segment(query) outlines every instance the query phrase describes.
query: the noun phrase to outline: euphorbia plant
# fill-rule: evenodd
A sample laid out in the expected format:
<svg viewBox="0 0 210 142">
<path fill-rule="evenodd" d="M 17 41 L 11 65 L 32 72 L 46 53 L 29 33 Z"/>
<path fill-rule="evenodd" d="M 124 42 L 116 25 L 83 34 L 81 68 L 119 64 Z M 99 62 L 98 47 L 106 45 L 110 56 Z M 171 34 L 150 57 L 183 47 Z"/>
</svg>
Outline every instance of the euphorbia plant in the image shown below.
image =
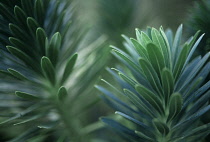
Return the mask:
<svg viewBox="0 0 210 142">
<path fill-rule="evenodd" d="M 210 132 L 210 124 L 203 124 L 200 119 L 210 108 L 208 101 L 210 97 L 210 93 L 209 89 L 210 85 L 210 81 L 203 83 L 210 70 L 210 64 L 208 61 L 210 54 L 209 52 L 203 57 L 199 56 L 193 59 L 191 58 L 203 35 L 197 39 L 199 32 L 197 33 L 183 44 L 182 43 L 182 24 L 177 30 L 174 39 L 173 34 L 169 29 L 165 33 L 162 27 L 158 30 L 154 28 L 148 28 L 146 32 L 136 30 L 136 39 L 132 38 L 130 39 L 123 35 L 126 41 L 124 44 L 128 52 L 126 52 L 112 46 L 112 52 L 126 67 L 108 69 L 108 70 L 118 82 L 119 86 L 116 87 L 104 80 L 101 81 L 105 84 L 96 87 L 103 93 L 102 98 L 116 110 L 116 116 L 112 116 L 111 118 L 101 118 L 101 120 L 110 126 L 127 139 L 127 141 L 138 142 L 195 142 L 202 141 Z"/>
<path fill-rule="evenodd" d="M 75 141 L 77 142 L 90 139 L 86 134 L 93 129 L 82 129 L 88 125 L 88 117 L 84 112 L 99 100 L 95 97 L 90 97 L 92 93 L 93 83 L 97 79 L 97 75 L 103 67 L 106 56 L 99 56 L 98 53 L 103 51 L 99 47 L 103 45 L 105 38 L 101 37 L 92 44 L 84 42 L 85 34 L 77 22 L 75 17 L 75 1 L 61 0 L 5 0 L 0 0 L 0 44 L 1 50 L 0 63 L 1 61 L 0 70 L 0 94 L 1 110 L 0 121 L 1 127 L 0 131 L 4 136 L 0 141 L 4 141 L 8 140 L 15 141 L 34 141 L 38 142 L 45 141 Z M 88 51 L 83 48 L 88 48 Z M 93 62 L 94 59 L 98 62 Z M 77 51 L 80 55 L 78 57 Z"/>
</svg>

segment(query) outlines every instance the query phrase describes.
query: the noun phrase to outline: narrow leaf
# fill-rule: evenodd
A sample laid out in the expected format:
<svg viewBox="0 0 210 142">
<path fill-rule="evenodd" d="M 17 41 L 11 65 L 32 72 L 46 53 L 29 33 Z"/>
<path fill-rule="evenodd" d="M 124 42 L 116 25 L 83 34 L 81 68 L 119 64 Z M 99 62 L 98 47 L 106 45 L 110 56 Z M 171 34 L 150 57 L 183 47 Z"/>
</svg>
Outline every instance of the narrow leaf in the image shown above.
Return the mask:
<svg viewBox="0 0 210 142">
<path fill-rule="evenodd" d="M 44 56 L 43 58 L 42 56 L 41 63 L 41 67 L 43 72 L 48 80 L 54 85 L 55 83 L 55 70 L 49 58 L 48 58 Z"/>
<path fill-rule="evenodd" d="M 150 142 L 154 142 L 155 140 L 148 136 L 139 131 L 135 131 L 136 134 L 140 137 L 144 139 L 145 139 Z"/>
<path fill-rule="evenodd" d="M 24 75 L 17 71 L 13 69 L 9 68 L 8 71 L 15 77 L 21 80 L 28 80 Z"/>
<path fill-rule="evenodd" d="M 59 101 L 63 102 L 67 96 L 68 94 L 66 88 L 63 86 L 61 86 L 58 91 L 58 97 Z"/>
<path fill-rule="evenodd" d="M 0 3 L 0 12 L 3 17 L 9 21 L 14 22 L 16 21 L 14 19 L 16 18 L 12 15 L 14 14 L 10 12 L 8 7 L 5 5 L 4 4 Z"/>
<path fill-rule="evenodd" d="M 14 9 L 14 13 L 18 22 L 23 26 L 26 26 L 26 22 L 27 16 L 25 12 L 18 6 L 15 6 Z"/>
<path fill-rule="evenodd" d="M 188 55 L 188 48 L 187 44 L 185 44 L 181 51 L 181 52 L 175 65 L 173 72 L 175 80 L 177 80 L 181 73 L 181 71 L 182 71 Z"/>
<path fill-rule="evenodd" d="M 101 121 L 105 123 L 113 128 L 119 132 L 122 132 L 128 135 L 136 137 L 137 136 L 134 131 L 130 129 L 115 121 L 111 119 L 105 118 L 101 118 Z"/>
<path fill-rule="evenodd" d="M 156 128 L 159 132 L 165 136 L 169 133 L 169 129 L 167 125 L 164 123 L 159 121 L 161 120 L 157 119 L 153 119 L 153 123 Z"/>
<path fill-rule="evenodd" d="M 45 29 L 43 29 L 39 27 L 38 29 L 37 27 L 36 34 L 36 41 L 39 47 L 42 54 L 43 55 L 47 54 L 44 52 L 46 51 L 45 47 L 46 49 L 45 45 L 45 41 L 47 36 L 44 30 Z"/>
<path fill-rule="evenodd" d="M 38 108 L 40 105 L 41 104 L 36 104 L 34 105 L 29 107 L 20 113 L 19 113 L 12 117 L 2 122 L 0 122 L 0 125 L 10 122 L 18 118 L 22 117 L 27 114 Z"/>
<path fill-rule="evenodd" d="M 25 123 L 33 121 L 38 119 L 43 115 L 36 115 L 27 119 L 23 119 L 25 120 L 14 124 L 12 125 L 18 125 L 25 124 Z"/>
<path fill-rule="evenodd" d="M 164 40 L 165 44 L 167 48 L 168 58 L 169 62 L 168 60 L 169 65 L 168 63 L 169 66 L 166 66 L 170 69 L 172 69 L 172 65 L 171 61 L 172 63 L 171 51 L 171 47 L 169 43 L 169 41 L 162 27 L 160 28 L 160 32 Z"/>
<path fill-rule="evenodd" d="M 147 34 L 142 31 L 141 32 L 141 38 L 143 46 L 146 47 L 147 44 L 152 43 L 152 41 Z"/>
<path fill-rule="evenodd" d="M 35 19 L 31 17 L 28 17 L 27 19 L 27 23 L 28 29 L 30 30 L 31 36 L 32 34 L 35 38 L 36 31 L 39 26 L 39 25 Z"/>
<path fill-rule="evenodd" d="M 158 96 L 143 86 L 139 84 L 138 83 L 135 87 L 136 91 L 147 101 L 158 111 L 160 112 L 158 113 L 162 113 L 163 111 L 163 106 L 161 101 L 159 97 L 158 99 Z"/>
<path fill-rule="evenodd" d="M 198 45 L 202 39 L 204 35 L 203 33 L 195 43 L 192 48 L 191 45 L 192 44 L 194 41 L 196 39 L 191 40 L 193 41 L 192 43 L 189 43 L 189 48 L 191 48 L 190 52 L 186 60 L 186 63 L 187 65 L 193 55 L 195 51 L 198 46 Z M 196 35 L 193 37 L 195 38 L 198 36 Z M 197 32 L 196 34 L 198 34 Z"/>
<path fill-rule="evenodd" d="M 126 89 L 124 89 L 125 94 L 126 94 L 131 101 L 132 102 L 133 102 L 136 107 L 147 115 L 151 117 L 149 118 L 157 117 L 158 113 L 157 115 L 157 111 L 155 111 L 155 109 L 151 106 L 152 105 L 146 102 L 142 102 L 144 101 L 140 99 L 137 95 L 130 91 Z"/>
<path fill-rule="evenodd" d="M 48 47 L 47 54 L 47 55 L 52 62 L 53 65 L 56 65 L 58 57 L 59 50 L 61 46 L 61 37 L 60 32 L 59 34 L 58 32 L 54 34 L 51 39 Z"/>
<path fill-rule="evenodd" d="M 45 12 L 44 11 L 43 1 L 41 0 L 36 0 L 35 2 L 34 9 L 35 17 L 39 24 L 40 23 L 42 27 L 44 23 Z"/>
<path fill-rule="evenodd" d="M 121 78 L 130 85 L 134 88 L 135 88 L 135 86 L 137 83 L 132 79 L 120 72 L 118 73 Z"/>
<path fill-rule="evenodd" d="M 66 81 L 72 72 L 73 70 L 73 68 L 76 62 L 78 55 L 76 52 L 75 54 L 70 57 L 67 62 L 65 67 L 62 79 L 61 83 L 62 81 L 62 83 Z"/>
<path fill-rule="evenodd" d="M 9 41 L 17 48 L 22 51 L 27 53 L 31 50 L 28 49 L 28 45 L 25 44 L 25 43 L 18 39 L 14 37 L 9 37 Z M 32 55 L 31 53 L 30 55 Z"/>
<path fill-rule="evenodd" d="M 37 65 L 35 61 L 31 59 L 32 58 L 27 55 L 27 54 L 20 50 L 16 48 L 11 46 L 7 46 L 7 48 L 9 51 L 11 53 L 15 56 L 21 60 L 27 65 L 31 67 L 36 71 L 38 71 L 39 67 L 38 69 Z"/>
<path fill-rule="evenodd" d="M 139 61 L 140 64 L 142 69 L 145 76 L 148 80 L 155 91 L 161 96 L 162 88 L 160 84 L 160 81 L 157 74 L 154 69 L 149 63 L 150 62 L 148 62 L 144 59 L 140 58 Z"/>
<path fill-rule="evenodd" d="M 13 35 L 18 38 L 24 41 L 31 41 L 29 39 L 29 35 L 19 27 L 17 25 L 13 24 L 10 23 L 9 26 L 11 32 L 12 30 Z"/>
<path fill-rule="evenodd" d="M 153 43 L 158 47 L 159 47 L 160 50 L 163 56 L 164 60 L 165 61 L 161 61 L 164 62 L 167 66 L 168 67 L 169 67 L 169 63 L 170 59 L 169 61 L 168 51 L 165 43 L 164 40 L 159 31 L 154 28 L 153 27 L 151 32 Z"/>
<path fill-rule="evenodd" d="M 159 76 L 159 78 L 162 70 L 166 65 L 165 66 L 165 61 L 163 55 L 158 47 L 152 43 L 149 43 L 149 45 L 148 43 L 146 47 L 149 57 L 150 60 L 152 65 Z"/>
<path fill-rule="evenodd" d="M 22 6 L 24 10 L 28 17 L 29 16 L 34 16 L 34 13 L 32 9 L 35 9 L 33 8 L 34 2 L 34 1 L 25 0 L 21 0 L 21 8 Z"/>
<path fill-rule="evenodd" d="M 173 65 L 174 65 L 176 61 L 176 57 L 178 56 L 178 53 L 180 45 L 182 34 L 183 25 L 181 24 L 178 28 L 176 32 L 173 44 L 172 51 L 172 55 Z"/>
<path fill-rule="evenodd" d="M 165 68 L 164 68 L 161 73 L 161 77 L 163 90 L 165 97 L 165 102 L 167 103 L 169 100 L 170 95 L 173 93 L 174 87 L 174 79 L 172 73 L 169 69 Z"/>
<path fill-rule="evenodd" d="M 150 133 L 151 136 L 150 130 L 150 127 L 149 127 L 143 123 L 139 121 L 134 118 L 132 118 L 132 117 L 125 114 L 121 112 L 117 112 L 119 111 L 115 112 L 115 114 L 121 115 L 123 117 L 129 120 L 130 121 L 131 121 L 139 126 L 138 128 L 140 128 L 140 130 L 148 131 L 147 132 L 148 135 Z"/>
<path fill-rule="evenodd" d="M 125 53 L 120 51 L 121 50 L 113 49 L 113 51 L 117 57 L 121 59 L 123 62 L 124 60 L 124 63 L 131 67 L 135 69 L 136 71 L 141 72 L 140 68 L 139 68 L 135 62 Z"/>
<path fill-rule="evenodd" d="M 35 101 L 33 100 L 38 100 L 42 99 L 38 97 L 24 92 L 16 91 L 15 94 L 19 97 L 25 99 Z"/>
<path fill-rule="evenodd" d="M 182 108 L 183 100 L 181 94 L 177 93 L 173 93 L 170 98 L 169 105 L 169 113 L 168 120 L 170 120 L 174 118 L 181 110 Z"/>
<path fill-rule="evenodd" d="M 146 50 L 138 41 L 132 38 L 131 39 L 131 40 L 137 52 L 140 56 L 141 57 L 147 59 L 148 59 L 147 51 Z"/>
</svg>

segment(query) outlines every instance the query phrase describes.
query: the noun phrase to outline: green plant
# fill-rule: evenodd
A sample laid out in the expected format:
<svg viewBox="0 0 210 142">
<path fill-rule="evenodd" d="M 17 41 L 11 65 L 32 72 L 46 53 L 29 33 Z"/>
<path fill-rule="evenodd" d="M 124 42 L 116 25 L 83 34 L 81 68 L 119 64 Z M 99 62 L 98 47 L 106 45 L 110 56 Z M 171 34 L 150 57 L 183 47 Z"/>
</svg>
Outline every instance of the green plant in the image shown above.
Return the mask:
<svg viewBox="0 0 210 142">
<path fill-rule="evenodd" d="M 203 55 L 209 51 L 210 51 L 210 16 L 208 14 L 210 11 L 210 0 L 200 0 L 202 1 L 197 1 L 195 2 L 193 7 L 189 11 L 189 15 L 186 24 L 188 28 L 189 32 L 190 33 L 194 33 L 198 30 L 201 30 L 202 33 L 205 33 L 204 39 L 201 42 L 197 50 L 198 54 L 202 54 Z"/>
<path fill-rule="evenodd" d="M 158 31 L 154 28 L 148 28 L 146 33 L 142 31 L 136 30 L 136 35 L 137 39 L 129 38 L 123 35 L 126 42 L 127 53 L 117 48 L 112 46 L 112 52 L 126 67 L 113 68 L 108 70 L 118 82 L 119 86 L 114 86 L 110 83 L 104 80 L 102 80 L 103 85 L 96 86 L 104 95 L 100 96 L 117 111 L 114 116 L 101 118 L 102 121 L 114 129 L 123 137 L 128 141 L 135 142 L 195 142 L 202 141 L 210 132 L 210 123 L 204 124 L 200 120 L 205 113 L 210 109 L 208 102 L 210 95 L 209 86 L 210 88 L 210 81 L 202 85 L 206 77 L 209 73 L 210 64 L 208 61 L 210 54 L 209 52 L 203 57 L 199 56 L 193 59 L 192 56 L 196 48 L 201 40 L 203 35 L 197 39 L 199 32 L 198 32 L 186 42 L 182 46 L 181 42 L 182 36 L 182 24 L 177 30 L 174 39 L 172 31 L 169 30 L 165 32 L 162 27 Z"/>
<path fill-rule="evenodd" d="M 89 136 L 83 137 L 92 130 L 82 129 L 89 124 L 88 117 L 85 113 L 87 109 L 98 101 L 98 98 L 92 96 L 93 92 L 92 87 L 97 78 L 99 73 L 106 62 L 106 53 L 103 49 L 95 47 L 104 46 L 105 37 L 101 37 L 94 42 L 90 44 L 84 41 L 85 35 L 84 29 L 80 28 L 74 15 L 76 1 L 56 0 L 0 0 L 0 40 L 1 54 L 0 59 L 1 65 L 0 76 L 1 92 L 0 90 L 1 112 L 1 127 L 0 131 L 5 135 L 0 141 L 12 140 L 10 141 L 31 141 L 55 141 L 59 142 L 68 141 L 81 141 L 88 140 Z M 99 54 L 103 51 L 103 55 Z"/>
</svg>

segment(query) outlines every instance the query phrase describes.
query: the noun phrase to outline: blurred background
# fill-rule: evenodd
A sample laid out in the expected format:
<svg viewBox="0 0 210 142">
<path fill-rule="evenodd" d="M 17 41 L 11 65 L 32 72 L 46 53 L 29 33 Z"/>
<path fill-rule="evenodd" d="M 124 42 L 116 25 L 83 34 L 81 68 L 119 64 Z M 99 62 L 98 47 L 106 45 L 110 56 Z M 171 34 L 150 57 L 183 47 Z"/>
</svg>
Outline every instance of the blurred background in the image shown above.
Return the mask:
<svg viewBox="0 0 210 142">
<path fill-rule="evenodd" d="M 88 27 L 93 27 L 94 32 L 100 35 L 105 33 L 113 43 L 120 44 L 121 40 L 120 35 L 123 34 L 134 37 L 134 28 L 144 29 L 148 26 L 158 28 L 162 25 L 165 29 L 170 28 L 174 30 L 182 23 L 186 23 L 187 19 L 190 14 L 190 10 L 194 4 L 197 0 L 137 0 L 90 0 L 86 1 L 82 0 L 78 0 L 80 7 L 78 11 L 78 16 L 80 17 L 80 21 L 84 24 L 90 26 Z"/>
</svg>

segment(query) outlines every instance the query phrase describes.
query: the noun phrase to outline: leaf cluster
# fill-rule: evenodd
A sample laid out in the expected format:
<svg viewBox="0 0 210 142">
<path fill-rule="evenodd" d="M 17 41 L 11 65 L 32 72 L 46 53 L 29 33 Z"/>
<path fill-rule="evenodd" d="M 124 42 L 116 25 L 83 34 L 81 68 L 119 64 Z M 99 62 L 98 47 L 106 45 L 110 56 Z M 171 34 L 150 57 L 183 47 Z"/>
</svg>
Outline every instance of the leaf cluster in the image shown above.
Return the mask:
<svg viewBox="0 0 210 142">
<path fill-rule="evenodd" d="M 209 91 L 210 82 L 203 83 L 210 70 L 209 71 L 210 65 L 208 61 L 210 54 L 209 52 L 203 57 L 200 56 L 192 60 L 192 56 L 203 36 L 202 34 L 197 40 L 199 33 L 198 32 L 186 42 L 182 46 L 181 42 L 182 36 L 182 25 L 180 25 L 174 37 L 172 31 L 169 30 L 165 32 L 162 27 L 158 30 L 154 28 L 148 28 L 146 32 L 140 31 L 136 29 L 136 39 L 130 38 L 123 36 L 126 41 L 125 45 L 127 50 L 127 53 L 115 47 L 112 47 L 113 53 L 126 67 L 128 71 L 124 71 L 120 68 L 107 69 L 117 81 L 121 87 L 117 88 L 106 81 L 102 80 L 105 85 L 96 87 L 105 95 L 100 96 L 116 110 L 116 115 L 121 116 L 119 120 L 117 116 L 109 118 L 102 118 L 102 121 L 114 128 L 117 132 L 121 134 L 129 141 L 138 141 L 147 142 L 154 141 L 161 142 L 165 141 L 178 142 L 196 142 L 204 138 L 209 134 L 210 124 L 203 124 L 200 119 L 210 108 L 208 101 L 210 96 Z"/>
<path fill-rule="evenodd" d="M 104 42 L 106 38 L 100 37 L 93 43 L 85 46 L 90 50 L 84 54 L 84 49 L 80 48 L 85 36 L 85 28 L 80 30 L 74 16 L 74 7 L 77 2 L 52 0 L 22 0 L 14 1 L 0 1 L 0 24 L 3 25 L 0 29 L 1 53 L 0 59 L 1 63 L 0 72 L 1 77 L 0 82 L 2 84 L 0 93 L 1 109 L 1 125 L 5 126 L 9 124 L 20 127 L 24 132 L 18 131 L 16 134 L 8 137 L 15 138 L 11 141 L 42 141 L 46 140 L 65 141 L 82 141 L 86 132 L 81 130 L 84 126 L 81 119 L 82 114 L 88 107 L 97 102 L 97 97 L 89 100 L 83 95 L 91 92 L 90 86 L 94 83 L 97 78 L 97 74 L 101 71 L 105 63 L 106 54 L 99 57 L 97 53 L 103 50 L 95 47 L 105 46 Z M 86 60 L 88 57 L 98 61 L 96 62 Z M 86 117 L 82 120 L 87 121 L 88 117 Z M 70 21 L 75 19 L 75 23 Z M 80 52 L 80 57 L 77 56 Z M 85 101 L 85 103 L 80 103 Z"/>
</svg>

